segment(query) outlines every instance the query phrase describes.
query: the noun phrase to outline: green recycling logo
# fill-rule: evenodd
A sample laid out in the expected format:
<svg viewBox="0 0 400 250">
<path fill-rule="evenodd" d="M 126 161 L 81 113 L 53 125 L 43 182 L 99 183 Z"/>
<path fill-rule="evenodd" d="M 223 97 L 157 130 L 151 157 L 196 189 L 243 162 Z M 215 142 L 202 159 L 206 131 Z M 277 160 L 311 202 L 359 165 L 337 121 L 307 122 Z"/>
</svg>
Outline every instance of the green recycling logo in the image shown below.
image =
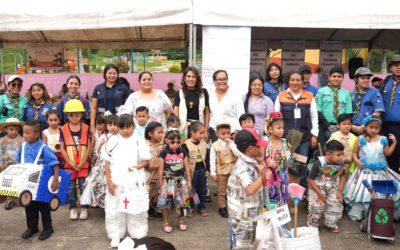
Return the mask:
<svg viewBox="0 0 400 250">
<path fill-rule="evenodd" d="M 375 218 L 375 222 L 380 224 L 384 224 L 388 223 L 389 219 L 389 217 L 385 209 L 382 208 L 376 213 Z"/>
</svg>

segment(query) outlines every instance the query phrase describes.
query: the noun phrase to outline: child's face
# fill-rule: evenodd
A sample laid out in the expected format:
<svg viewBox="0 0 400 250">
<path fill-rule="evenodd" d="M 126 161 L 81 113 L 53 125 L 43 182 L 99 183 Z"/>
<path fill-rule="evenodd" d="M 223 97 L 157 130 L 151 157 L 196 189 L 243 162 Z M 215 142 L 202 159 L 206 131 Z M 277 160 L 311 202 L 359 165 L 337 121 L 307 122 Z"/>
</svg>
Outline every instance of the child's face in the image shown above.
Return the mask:
<svg viewBox="0 0 400 250">
<path fill-rule="evenodd" d="M 177 138 L 173 139 L 168 139 L 167 142 L 168 140 L 168 144 L 171 150 L 175 151 L 176 150 L 180 147 L 181 140 Z"/>
<path fill-rule="evenodd" d="M 150 136 L 156 143 L 160 143 L 162 140 L 164 135 L 164 131 L 163 127 L 158 127 L 152 132 L 150 132 Z"/>
<path fill-rule="evenodd" d="M 370 80 L 371 76 L 360 76 L 358 77 L 357 78 L 357 82 L 358 86 L 364 89 L 369 88 L 370 82 Z"/>
<path fill-rule="evenodd" d="M 132 136 L 134 130 L 134 126 L 129 126 L 131 127 L 122 127 L 121 129 L 121 126 L 118 130 L 120 135 L 124 138 L 130 138 L 128 137 Z"/>
<path fill-rule="evenodd" d="M 333 87 L 340 87 L 344 78 L 344 76 L 342 74 L 338 73 L 334 73 L 330 75 L 329 78 L 330 85 Z"/>
<path fill-rule="evenodd" d="M 339 125 L 339 130 L 344 134 L 348 134 L 351 130 L 351 128 L 352 124 L 350 120 L 344 120 L 346 121 L 342 121 Z"/>
<path fill-rule="evenodd" d="M 243 129 L 250 128 L 254 128 L 254 124 L 251 118 L 247 118 L 249 119 L 244 120 L 241 122 L 241 126 Z"/>
<path fill-rule="evenodd" d="M 327 152 L 326 155 L 326 160 L 328 163 L 339 164 L 341 163 L 343 159 L 344 153 L 343 151 L 335 151 L 331 152 Z"/>
<path fill-rule="evenodd" d="M 99 123 L 101 124 L 96 124 L 96 130 L 101 133 L 103 133 L 104 132 L 106 128 L 106 124 L 104 123 Z"/>
<path fill-rule="evenodd" d="M 137 112 L 135 117 L 137 121 L 140 126 L 144 126 L 146 124 L 150 117 L 148 113 L 144 111 L 142 112 Z"/>
<path fill-rule="evenodd" d="M 118 129 L 117 124 L 111 123 L 106 125 L 107 127 L 107 131 L 112 134 L 114 134 L 114 135 L 118 133 Z"/>
<path fill-rule="evenodd" d="M 230 129 L 228 128 L 220 128 L 218 129 L 217 129 L 216 133 L 219 139 L 221 139 L 222 141 L 226 141 L 225 140 L 230 138 Z"/>
<path fill-rule="evenodd" d="M 170 128 L 174 128 L 179 129 L 180 127 L 180 123 L 178 122 L 172 122 L 174 123 L 169 123 L 168 126 Z"/>
<path fill-rule="evenodd" d="M 369 124 L 365 127 L 367 135 L 371 136 L 372 137 L 378 135 L 381 128 L 381 124 L 380 123 L 376 121 L 371 121 L 373 122 L 367 123 Z"/>
<path fill-rule="evenodd" d="M 30 126 L 25 126 L 27 125 L 23 126 L 23 137 L 26 142 L 31 143 L 36 142 L 38 139 L 40 135 L 40 133 L 36 133 L 34 132 L 34 128 Z"/>
<path fill-rule="evenodd" d="M 33 98 L 33 99 L 38 101 L 42 99 L 43 97 L 43 89 L 38 86 L 34 85 L 36 86 L 33 86 L 31 90 L 31 94 Z"/>
<path fill-rule="evenodd" d="M 17 137 L 18 135 L 19 130 L 19 126 L 9 126 L 6 128 L 7 136 L 12 139 Z"/>
<path fill-rule="evenodd" d="M 277 138 L 282 138 L 284 134 L 284 122 L 282 121 L 275 121 L 268 129 L 269 134 Z"/>
<path fill-rule="evenodd" d="M 69 122 L 72 124 L 79 124 L 81 121 L 82 115 L 83 117 L 82 113 L 78 112 L 71 112 L 73 113 L 68 113 Z"/>
<path fill-rule="evenodd" d="M 257 158 L 261 154 L 260 147 L 255 145 L 253 145 L 249 146 L 246 150 L 246 155 L 253 158 Z"/>
<path fill-rule="evenodd" d="M 51 114 L 50 116 L 49 114 L 47 121 L 50 127 L 54 129 L 57 128 L 58 128 L 59 124 L 59 119 L 57 115 L 55 114 Z"/>
<path fill-rule="evenodd" d="M 196 132 L 192 132 L 191 137 L 192 139 L 196 141 L 200 141 L 204 139 L 205 137 L 205 127 L 204 127 L 199 128 Z"/>
<path fill-rule="evenodd" d="M 68 92 L 72 94 L 76 94 L 78 92 L 79 86 L 79 81 L 77 79 L 73 78 L 71 79 L 67 82 L 67 86 Z"/>
</svg>

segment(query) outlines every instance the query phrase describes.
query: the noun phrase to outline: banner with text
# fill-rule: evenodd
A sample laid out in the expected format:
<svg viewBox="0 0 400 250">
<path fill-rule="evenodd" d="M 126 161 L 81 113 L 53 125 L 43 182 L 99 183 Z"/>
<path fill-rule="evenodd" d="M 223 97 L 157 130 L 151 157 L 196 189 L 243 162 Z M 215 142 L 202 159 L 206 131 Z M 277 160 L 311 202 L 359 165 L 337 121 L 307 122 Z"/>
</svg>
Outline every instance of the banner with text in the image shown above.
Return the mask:
<svg viewBox="0 0 400 250">
<path fill-rule="evenodd" d="M 229 77 L 229 85 L 232 90 L 243 95 L 247 92 L 250 68 L 250 55 L 251 33 L 251 27 L 227 27 L 203 26 L 202 32 L 203 38 L 202 44 L 203 48 L 202 54 L 202 81 L 204 86 L 208 88 L 212 87 L 214 84 L 212 77 L 213 73 L 219 69 L 227 70 Z"/>
<path fill-rule="evenodd" d="M 320 44 L 320 56 L 319 69 L 318 82 L 320 87 L 323 87 L 327 85 L 329 81 L 329 73 L 330 69 L 334 66 L 340 66 L 341 64 L 342 56 L 343 42 L 339 41 L 321 41 Z"/>
<path fill-rule="evenodd" d="M 260 74 L 263 78 L 265 78 L 266 60 L 266 54 L 265 50 L 263 51 L 251 51 L 250 66 L 250 72 L 256 72 Z"/>
<path fill-rule="evenodd" d="M 285 40 L 283 41 L 282 42 L 282 67 L 283 73 L 285 73 L 298 70 L 300 66 L 304 65 L 305 51 L 305 41 L 289 41 Z"/>
</svg>

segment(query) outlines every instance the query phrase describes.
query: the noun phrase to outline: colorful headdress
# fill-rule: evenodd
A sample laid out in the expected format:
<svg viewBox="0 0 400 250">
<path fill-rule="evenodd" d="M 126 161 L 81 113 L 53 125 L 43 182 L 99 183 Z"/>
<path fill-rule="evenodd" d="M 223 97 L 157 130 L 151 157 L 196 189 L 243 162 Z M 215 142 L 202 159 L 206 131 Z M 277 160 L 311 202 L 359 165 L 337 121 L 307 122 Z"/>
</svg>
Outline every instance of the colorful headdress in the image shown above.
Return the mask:
<svg viewBox="0 0 400 250">
<path fill-rule="evenodd" d="M 367 125 L 371 122 L 374 121 L 378 122 L 378 123 L 382 124 L 382 122 L 381 118 L 377 117 L 376 117 L 369 115 L 370 116 L 366 116 L 362 121 L 362 124 L 366 126 Z"/>
<path fill-rule="evenodd" d="M 268 134 L 268 129 L 272 124 L 274 121 L 279 120 L 283 120 L 283 116 L 281 112 L 272 112 L 266 117 L 264 125 L 264 130 L 265 134 Z"/>
</svg>

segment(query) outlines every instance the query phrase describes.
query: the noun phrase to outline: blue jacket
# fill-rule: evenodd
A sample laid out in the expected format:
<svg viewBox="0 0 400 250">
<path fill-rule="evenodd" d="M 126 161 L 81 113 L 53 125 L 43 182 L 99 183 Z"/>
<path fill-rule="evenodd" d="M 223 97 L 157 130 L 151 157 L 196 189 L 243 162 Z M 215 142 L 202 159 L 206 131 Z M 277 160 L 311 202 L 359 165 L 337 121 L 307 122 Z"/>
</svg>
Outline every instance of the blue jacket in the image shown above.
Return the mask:
<svg viewBox="0 0 400 250">
<path fill-rule="evenodd" d="M 264 95 L 268 96 L 274 103 L 277 98 L 279 94 L 279 92 L 287 90 L 284 84 L 281 85 L 281 89 L 279 90 L 270 82 L 265 82 L 264 85 Z"/>
</svg>

